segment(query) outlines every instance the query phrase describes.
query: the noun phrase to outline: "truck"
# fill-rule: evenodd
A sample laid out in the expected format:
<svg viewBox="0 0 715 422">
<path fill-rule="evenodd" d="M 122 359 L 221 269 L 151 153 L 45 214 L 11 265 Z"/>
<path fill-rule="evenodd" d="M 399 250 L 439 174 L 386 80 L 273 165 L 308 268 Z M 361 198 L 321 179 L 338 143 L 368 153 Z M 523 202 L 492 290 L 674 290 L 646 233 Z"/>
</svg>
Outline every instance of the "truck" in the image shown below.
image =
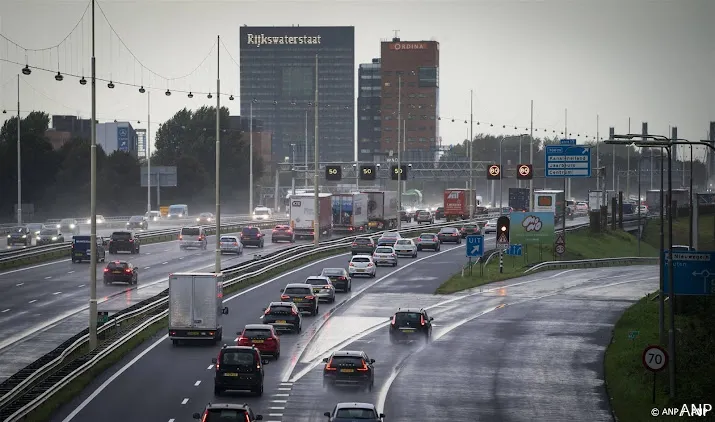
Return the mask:
<svg viewBox="0 0 715 422">
<path fill-rule="evenodd" d="M 363 193 L 339 193 L 332 196 L 332 216 L 333 232 L 338 233 L 346 233 L 350 234 L 364 231 L 367 227 L 368 219 L 368 195 Z"/>
<path fill-rule="evenodd" d="M 511 209 L 516 212 L 529 212 L 529 206 L 530 188 L 509 188 L 509 202 L 508 204 Z"/>
<path fill-rule="evenodd" d="M 367 194 L 368 200 L 368 228 L 372 230 L 384 230 L 396 228 L 399 215 L 397 193 L 393 191 L 362 191 L 361 193 Z"/>
<path fill-rule="evenodd" d="M 646 203 L 648 207 L 648 213 L 655 214 L 660 214 L 661 201 L 660 200 L 661 190 L 646 190 Z M 672 189 L 672 201 L 675 201 L 678 209 L 684 208 L 688 208 L 690 204 L 689 189 Z M 666 202 L 668 201 L 668 193 L 667 189 L 663 191 L 663 197 Z M 667 209 L 663 211 L 667 214 Z"/>
<path fill-rule="evenodd" d="M 328 193 L 319 193 L 318 196 L 319 205 L 318 210 L 318 221 L 317 226 L 315 220 L 315 194 L 301 194 L 291 195 L 289 217 L 291 227 L 295 235 L 296 239 L 314 239 L 317 231 L 318 238 L 332 235 L 332 194 Z"/>
<path fill-rule="evenodd" d="M 563 215 L 565 203 L 565 195 L 563 190 L 535 190 L 534 193 L 533 212 L 553 212 L 555 224 L 561 221 Z"/>
<path fill-rule="evenodd" d="M 444 190 L 444 200 L 443 204 L 444 208 L 444 217 L 446 221 L 463 220 L 469 219 L 469 199 L 471 194 L 470 190 L 461 188 L 453 188 Z M 471 196 L 476 198 L 474 195 Z"/>
<path fill-rule="evenodd" d="M 228 308 L 223 305 L 223 285 L 224 277 L 223 273 L 171 273 L 169 277 L 169 296 L 168 327 L 169 337 L 174 345 L 178 345 L 183 341 L 209 341 L 215 344 L 222 340 L 223 329 L 222 316 L 228 314 Z"/>
</svg>

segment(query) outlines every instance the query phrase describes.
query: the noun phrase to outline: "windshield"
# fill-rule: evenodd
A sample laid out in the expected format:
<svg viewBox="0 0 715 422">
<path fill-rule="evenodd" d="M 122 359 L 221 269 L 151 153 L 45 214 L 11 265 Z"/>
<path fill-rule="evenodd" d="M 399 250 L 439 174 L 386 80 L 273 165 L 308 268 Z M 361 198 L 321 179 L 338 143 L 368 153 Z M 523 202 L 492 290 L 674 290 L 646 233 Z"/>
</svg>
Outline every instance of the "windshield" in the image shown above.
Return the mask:
<svg viewBox="0 0 715 422">
<path fill-rule="evenodd" d="M 444 228 L 440 230 L 440 233 L 453 233 L 457 230 L 454 228 Z"/>
<path fill-rule="evenodd" d="M 276 314 L 289 314 L 292 312 L 292 308 L 288 306 L 284 306 L 280 305 L 281 306 L 271 306 L 270 308 L 270 312 Z"/>
<path fill-rule="evenodd" d="M 289 287 L 285 289 L 284 294 L 291 295 L 310 295 L 312 294 L 312 290 L 308 288 L 298 287 Z"/>
<path fill-rule="evenodd" d="M 40 233 L 40 235 L 56 235 L 58 234 L 58 230 L 54 229 L 43 229 Z"/>
<path fill-rule="evenodd" d="M 352 262 L 365 263 L 369 263 L 370 261 L 370 259 L 365 257 L 356 257 L 352 259 Z"/>
<path fill-rule="evenodd" d="M 393 252 L 393 249 L 388 247 L 378 247 L 375 252 L 377 253 L 381 253 L 388 254 Z"/>
<path fill-rule="evenodd" d="M 254 354 L 251 350 L 241 351 L 236 351 L 230 351 L 224 352 L 221 361 L 223 364 L 232 365 L 254 365 Z"/>
<path fill-rule="evenodd" d="M 208 218 L 212 217 L 212 214 L 208 213 L 204 213 L 200 214 L 200 217 L 203 218 Z"/>
<path fill-rule="evenodd" d="M 418 324 L 420 321 L 421 314 L 416 312 L 401 312 L 396 314 L 395 319 L 396 324 L 403 324 L 407 323 L 414 324 Z"/>
<path fill-rule="evenodd" d="M 462 226 L 466 229 L 473 229 L 477 228 L 477 226 L 473 224 L 469 224 Z"/>
<path fill-rule="evenodd" d="M 60 225 L 61 224 L 65 225 L 74 224 L 74 220 L 72 219 L 64 219 L 60 221 Z"/>
<path fill-rule="evenodd" d="M 243 228 L 242 233 L 245 234 L 251 234 L 251 235 L 260 233 L 258 228 Z"/>
<path fill-rule="evenodd" d="M 131 222 L 139 222 L 143 221 L 143 217 L 141 216 L 133 216 L 128 220 Z"/>
<path fill-rule="evenodd" d="M 271 337 L 272 333 L 270 329 L 245 329 L 243 335 L 245 337 L 251 338 L 251 339 L 255 338 L 259 338 L 263 337 L 264 338 Z"/>
<path fill-rule="evenodd" d="M 396 233 L 387 233 L 383 235 L 382 234 L 382 238 L 396 238 L 400 237 L 400 235 Z"/>
<path fill-rule="evenodd" d="M 128 264 L 125 262 L 110 262 L 107 266 L 107 268 L 112 269 L 124 269 L 128 268 Z"/>
<path fill-rule="evenodd" d="M 411 241 L 409 240 L 400 240 L 396 243 L 399 245 L 407 245 L 411 244 Z"/>
<path fill-rule="evenodd" d="M 337 276 L 344 275 L 344 270 L 342 269 L 333 269 L 327 268 L 329 269 L 323 269 L 321 273 L 321 275 L 326 276 Z"/>
<path fill-rule="evenodd" d="M 116 232 L 111 235 L 111 237 L 112 239 L 117 240 L 130 240 L 131 238 L 131 233 L 125 232 Z"/>
<path fill-rule="evenodd" d="M 231 409 L 210 409 L 207 413 L 207 417 L 202 421 L 207 422 L 245 422 L 246 418 L 245 411 L 243 410 Z"/>
<path fill-rule="evenodd" d="M 320 286 L 329 284 L 329 282 L 327 280 L 315 278 L 309 278 L 306 280 L 306 284 L 316 285 Z"/>
<path fill-rule="evenodd" d="M 199 236 L 200 234 L 200 229 L 198 228 L 183 228 L 181 233 L 182 235 L 191 236 Z"/>
<path fill-rule="evenodd" d="M 420 238 L 423 239 L 433 239 L 434 237 L 434 235 L 430 234 L 424 234 L 420 235 Z"/>
<path fill-rule="evenodd" d="M 378 419 L 375 411 L 371 409 L 366 409 L 352 408 L 350 409 L 339 409 L 336 414 L 336 418 L 359 419 Z"/>
<path fill-rule="evenodd" d="M 178 206 L 171 206 L 169 209 L 169 213 L 174 214 L 179 214 L 183 213 L 184 209 L 184 207 Z"/>
<path fill-rule="evenodd" d="M 270 210 L 268 209 L 256 209 L 254 212 L 254 214 L 259 215 L 266 215 L 270 214 Z"/>
<path fill-rule="evenodd" d="M 27 227 L 28 230 L 35 231 L 42 230 L 43 227 L 45 227 L 41 224 L 29 224 Z"/>
<path fill-rule="evenodd" d="M 25 228 L 23 227 L 17 227 L 12 229 L 12 232 L 17 233 L 21 233 L 21 234 L 25 232 Z"/>
<path fill-rule="evenodd" d="M 355 243 L 362 244 L 368 244 L 372 243 L 372 241 L 371 239 L 363 238 L 357 238 L 356 240 L 355 238 Z"/>
<path fill-rule="evenodd" d="M 220 242 L 236 242 L 238 241 L 236 237 L 221 237 L 220 240 Z"/>
</svg>

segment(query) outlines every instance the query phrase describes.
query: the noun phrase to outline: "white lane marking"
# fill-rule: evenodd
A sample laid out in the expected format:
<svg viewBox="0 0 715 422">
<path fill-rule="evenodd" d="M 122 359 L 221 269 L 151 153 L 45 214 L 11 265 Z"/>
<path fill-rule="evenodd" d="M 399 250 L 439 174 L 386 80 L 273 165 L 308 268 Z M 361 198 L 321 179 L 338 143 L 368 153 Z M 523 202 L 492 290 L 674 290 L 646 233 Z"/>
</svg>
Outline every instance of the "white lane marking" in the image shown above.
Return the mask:
<svg viewBox="0 0 715 422">
<path fill-rule="evenodd" d="M 152 268 L 149 266 L 145 267 L 142 269 L 147 270 Z"/>
<path fill-rule="evenodd" d="M 175 422 L 175 419 L 172 418 L 171 420 L 170 418 L 168 422 Z"/>
<path fill-rule="evenodd" d="M 168 264 L 168 262 L 163 262 L 162 265 L 164 265 Z"/>
<path fill-rule="evenodd" d="M 283 386 L 291 386 L 294 384 L 291 382 L 281 382 L 280 385 Z"/>
<path fill-rule="evenodd" d="M 69 260 L 65 259 L 60 259 L 62 260 L 58 260 L 45 263 L 17 269 L 4 272 L 0 273 L 0 276 L 2 276 L 19 272 L 24 271 L 31 270 L 39 268 L 50 265 L 55 265 L 62 262 L 66 262 Z"/>
<path fill-rule="evenodd" d="M 80 288 L 81 288 L 85 286 L 85 284 L 82 284 L 77 287 Z"/>
<path fill-rule="evenodd" d="M 271 400 L 271 402 L 276 403 L 287 403 L 287 400 Z"/>
<path fill-rule="evenodd" d="M 75 273 L 75 270 L 71 270 L 73 271 L 70 271 L 66 274 L 71 274 Z"/>
<path fill-rule="evenodd" d="M 185 258 L 183 257 L 179 257 L 179 260 L 183 260 Z"/>
<path fill-rule="evenodd" d="M 32 300 L 27 303 L 31 304 L 35 302 L 36 302 L 38 301 L 34 299 Z"/>
<path fill-rule="evenodd" d="M 63 292 L 54 292 L 53 295 L 58 295 L 62 293 Z"/>
<path fill-rule="evenodd" d="M 167 252 L 171 250 L 169 249 L 166 249 L 162 251 Z"/>
<path fill-rule="evenodd" d="M 17 283 L 16 286 L 18 287 L 24 285 L 24 282 L 20 282 L 22 283 Z"/>
<path fill-rule="evenodd" d="M 152 253 L 149 252 L 145 253 L 145 255 L 152 255 L 150 254 Z"/>
<path fill-rule="evenodd" d="M 50 279 L 53 277 L 51 276 L 47 276 L 43 278 L 46 280 Z"/>
<path fill-rule="evenodd" d="M 289 387 L 290 388 L 279 387 L 278 390 L 281 391 L 290 391 L 293 389 Z"/>
<path fill-rule="evenodd" d="M 10 308 L 6 308 L 8 309 L 4 309 L 1 313 L 5 313 L 11 310 Z"/>
<path fill-rule="evenodd" d="M 274 397 L 288 397 L 291 395 L 283 393 L 278 393 L 280 394 L 273 394 Z"/>
<path fill-rule="evenodd" d="M 184 398 L 181 403 L 183 405 L 185 405 L 189 402 L 189 398 Z"/>
<path fill-rule="evenodd" d="M 285 407 L 281 407 L 273 406 L 272 407 L 268 407 L 269 410 L 285 410 Z"/>
<path fill-rule="evenodd" d="M 200 380 L 199 380 L 195 382 L 194 385 L 195 386 L 199 386 L 201 382 Z"/>
<path fill-rule="evenodd" d="M 269 413 L 268 416 L 273 417 L 281 417 L 284 415 L 281 413 Z"/>
<path fill-rule="evenodd" d="M 164 335 L 149 346 L 133 359 L 122 367 L 93 391 L 91 395 L 78 405 L 62 422 L 69 422 L 76 416 L 86 407 L 105 389 L 120 376 L 147 354 L 157 347 L 164 341 L 168 339 L 168 335 Z M 323 262 L 343 256 L 350 255 L 346 253 L 323 258 L 304 265 L 284 273 L 276 277 L 248 288 L 240 291 L 223 300 L 227 302 L 269 284 L 282 279 L 295 273 L 320 264 Z M 212 369 L 214 365 L 209 365 L 207 369 Z M 202 267 L 207 268 L 214 265 Z"/>
<path fill-rule="evenodd" d="M 555 278 L 562 275 L 576 270 L 577 269 L 570 269 L 558 273 L 551 276 L 548 278 Z"/>
</svg>

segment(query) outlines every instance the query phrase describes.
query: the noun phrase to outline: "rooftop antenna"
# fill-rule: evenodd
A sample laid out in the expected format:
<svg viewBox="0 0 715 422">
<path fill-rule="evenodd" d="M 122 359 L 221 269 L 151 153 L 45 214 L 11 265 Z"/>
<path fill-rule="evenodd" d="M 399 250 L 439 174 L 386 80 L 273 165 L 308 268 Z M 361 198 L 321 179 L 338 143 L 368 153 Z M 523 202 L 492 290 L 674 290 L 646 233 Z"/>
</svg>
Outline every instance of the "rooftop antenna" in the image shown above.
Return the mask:
<svg viewBox="0 0 715 422">
<path fill-rule="evenodd" d="M 393 41 L 398 41 L 400 40 L 399 35 L 400 30 L 393 30 L 394 34 Z"/>
</svg>

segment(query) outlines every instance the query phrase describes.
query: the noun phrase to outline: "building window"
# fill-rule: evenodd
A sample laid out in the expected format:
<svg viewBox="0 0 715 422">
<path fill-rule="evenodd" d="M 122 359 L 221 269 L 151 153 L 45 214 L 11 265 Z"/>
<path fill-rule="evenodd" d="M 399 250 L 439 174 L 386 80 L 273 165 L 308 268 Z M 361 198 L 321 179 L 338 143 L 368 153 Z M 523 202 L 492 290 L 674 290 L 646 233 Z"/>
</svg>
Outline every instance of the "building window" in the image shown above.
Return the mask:
<svg viewBox="0 0 715 422">
<path fill-rule="evenodd" d="M 418 93 L 418 98 L 425 98 L 426 96 L 425 94 L 421 93 L 419 95 Z"/>
<path fill-rule="evenodd" d="M 385 82 L 384 85 L 386 87 L 391 87 L 391 83 L 389 82 Z"/>
<path fill-rule="evenodd" d="M 387 121 L 392 120 L 392 116 L 388 115 L 384 117 L 384 121 L 385 120 Z"/>
<path fill-rule="evenodd" d="M 430 142 L 434 143 L 435 142 L 435 138 L 431 137 L 430 140 Z"/>
<path fill-rule="evenodd" d="M 420 67 L 418 70 L 419 83 L 419 87 L 423 88 L 438 87 L 439 73 L 439 69 L 436 67 Z"/>
<path fill-rule="evenodd" d="M 392 128 L 388 126 L 383 129 L 385 132 L 389 132 L 392 131 Z"/>
<path fill-rule="evenodd" d="M 409 98 L 415 98 L 416 95 L 414 93 L 410 93 L 412 94 L 409 94 Z"/>
<path fill-rule="evenodd" d="M 427 120 L 428 118 L 428 116 L 426 115 L 422 115 L 420 116 L 421 120 Z"/>
<path fill-rule="evenodd" d="M 392 142 L 392 138 L 388 137 L 387 137 L 383 140 L 387 143 L 388 143 Z"/>
<path fill-rule="evenodd" d="M 422 142 L 426 142 L 427 140 L 426 138 L 422 137 L 418 139 L 420 140 L 418 141 Z"/>
<path fill-rule="evenodd" d="M 435 120 L 435 116 L 433 115 L 431 115 L 430 118 L 431 120 Z"/>
<path fill-rule="evenodd" d="M 408 142 L 414 142 L 415 140 L 415 138 L 410 137 L 409 139 L 408 137 Z"/>
<path fill-rule="evenodd" d="M 360 120 L 366 121 L 364 120 L 369 120 L 369 116 L 360 116 Z"/>
</svg>

